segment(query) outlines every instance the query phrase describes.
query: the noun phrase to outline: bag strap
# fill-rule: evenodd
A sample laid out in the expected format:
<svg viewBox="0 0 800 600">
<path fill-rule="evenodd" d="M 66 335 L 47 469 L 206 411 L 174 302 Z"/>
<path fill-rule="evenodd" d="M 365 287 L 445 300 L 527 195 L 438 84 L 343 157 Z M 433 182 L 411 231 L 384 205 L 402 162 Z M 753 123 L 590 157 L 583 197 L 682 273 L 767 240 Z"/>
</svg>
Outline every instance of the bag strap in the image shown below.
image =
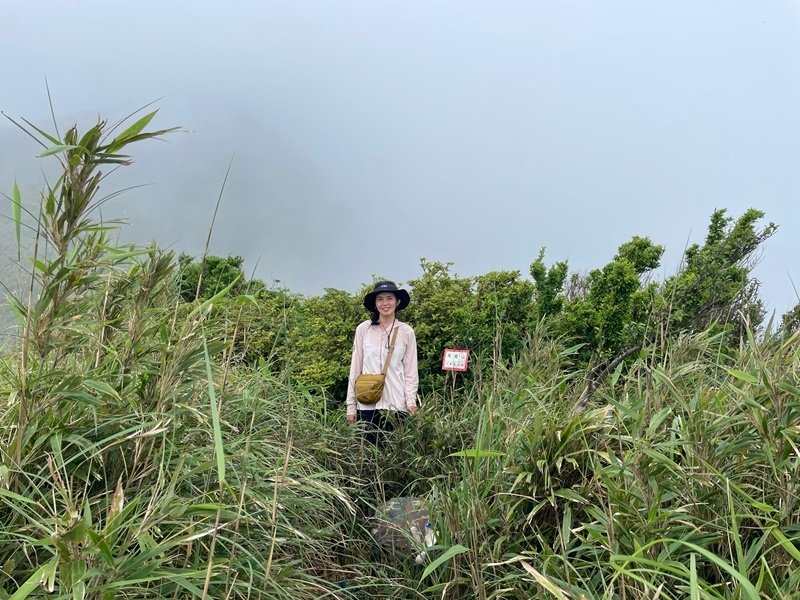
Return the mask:
<svg viewBox="0 0 800 600">
<path fill-rule="evenodd" d="M 396 338 L 397 337 L 398 329 L 395 329 L 392 336 L 390 349 L 384 362 L 383 368 L 381 374 L 385 375 L 392 355 L 394 350 Z"/>
</svg>

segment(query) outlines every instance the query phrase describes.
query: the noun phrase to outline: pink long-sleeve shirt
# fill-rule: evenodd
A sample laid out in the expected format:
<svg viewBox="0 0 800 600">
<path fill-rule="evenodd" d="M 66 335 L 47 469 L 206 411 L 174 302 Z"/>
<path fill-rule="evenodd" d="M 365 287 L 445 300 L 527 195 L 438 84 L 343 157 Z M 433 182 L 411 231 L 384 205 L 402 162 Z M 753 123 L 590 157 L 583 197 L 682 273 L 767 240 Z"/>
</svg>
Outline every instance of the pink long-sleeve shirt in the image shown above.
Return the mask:
<svg viewBox="0 0 800 600">
<path fill-rule="evenodd" d="M 416 406 L 419 377 L 416 340 L 413 328 L 407 324 L 400 321 L 395 321 L 394 328 L 397 332 L 394 350 L 387 371 L 383 393 L 380 401 L 373 405 L 365 405 L 358 403 L 355 396 L 354 383 L 359 374 L 366 373 L 380 373 L 388 353 L 387 338 L 390 344 L 389 332 L 384 332 L 379 325 L 372 325 L 370 321 L 363 321 L 356 329 L 352 355 L 346 404 L 348 415 L 354 415 L 359 410 L 387 410 L 406 411 Z"/>
</svg>

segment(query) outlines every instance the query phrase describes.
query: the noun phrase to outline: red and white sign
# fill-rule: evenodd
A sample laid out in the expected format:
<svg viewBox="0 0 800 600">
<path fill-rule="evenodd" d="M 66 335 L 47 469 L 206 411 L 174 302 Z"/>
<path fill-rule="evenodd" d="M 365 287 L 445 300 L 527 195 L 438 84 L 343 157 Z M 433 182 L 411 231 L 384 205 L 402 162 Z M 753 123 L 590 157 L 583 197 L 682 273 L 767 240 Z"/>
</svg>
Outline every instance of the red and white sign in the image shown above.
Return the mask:
<svg viewBox="0 0 800 600">
<path fill-rule="evenodd" d="M 470 350 L 466 349 L 445 349 L 442 362 L 442 370 L 459 371 L 467 371 Z"/>
</svg>

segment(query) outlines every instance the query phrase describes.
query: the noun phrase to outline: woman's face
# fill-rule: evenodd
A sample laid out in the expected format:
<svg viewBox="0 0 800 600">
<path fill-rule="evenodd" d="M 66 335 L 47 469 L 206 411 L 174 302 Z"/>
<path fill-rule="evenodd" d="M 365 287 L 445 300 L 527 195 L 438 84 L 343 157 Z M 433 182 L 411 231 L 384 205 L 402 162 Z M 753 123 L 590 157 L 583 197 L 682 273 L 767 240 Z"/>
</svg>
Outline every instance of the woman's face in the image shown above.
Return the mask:
<svg viewBox="0 0 800 600">
<path fill-rule="evenodd" d="M 389 292 L 377 294 L 375 301 L 375 305 L 380 315 L 388 316 L 393 314 L 398 306 L 399 300 L 393 293 Z"/>
</svg>

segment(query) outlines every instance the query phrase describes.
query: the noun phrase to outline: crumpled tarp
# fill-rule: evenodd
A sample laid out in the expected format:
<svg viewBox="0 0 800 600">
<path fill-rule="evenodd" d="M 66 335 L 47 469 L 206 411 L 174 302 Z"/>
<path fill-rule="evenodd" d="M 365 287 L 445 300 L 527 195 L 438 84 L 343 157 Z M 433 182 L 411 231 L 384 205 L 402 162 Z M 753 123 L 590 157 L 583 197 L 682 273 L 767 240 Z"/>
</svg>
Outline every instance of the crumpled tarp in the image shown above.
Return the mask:
<svg viewBox="0 0 800 600">
<path fill-rule="evenodd" d="M 383 547 L 387 549 L 405 551 L 417 551 L 435 544 L 435 537 L 430 522 L 428 509 L 424 501 L 417 497 L 394 497 L 378 507 L 372 532 L 376 541 Z"/>
</svg>

